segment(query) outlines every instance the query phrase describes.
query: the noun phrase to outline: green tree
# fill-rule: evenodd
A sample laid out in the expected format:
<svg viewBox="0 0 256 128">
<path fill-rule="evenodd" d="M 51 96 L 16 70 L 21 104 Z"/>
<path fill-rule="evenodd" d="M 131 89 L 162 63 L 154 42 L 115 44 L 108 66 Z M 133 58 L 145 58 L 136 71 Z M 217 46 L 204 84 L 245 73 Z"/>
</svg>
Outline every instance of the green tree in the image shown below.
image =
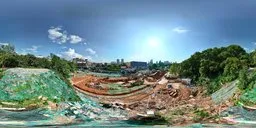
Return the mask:
<svg viewBox="0 0 256 128">
<path fill-rule="evenodd" d="M 228 81 L 233 80 L 238 77 L 240 69 L 242 69 L 242 64 L 240 60 L 238 58 L 234 57 L 230 57 L 226 59 L 225 64 L 224 72 L 224 76 L 228 77 Z"/>
<path fill-rule="evenodd" d="M 191 57 L 185 60 L 178 65 L 174 65 L 170 67 L 170 72 L 173 73 L 178 71 L 181 77 L 188 77 L 192 79 L 192 82 L 197 83 L 201 85 L 206 86 L 209 93 L 211 93 L 219 89 L 222 82 L 229 82 L 237 78 L 238 78 L 239 72 L 243 67 L 248 68 L 249 64 L 250 64 L 255 61 L 255 65 L 256 63 L 256 52 L 249 55 L 243 48 L 237 45 L 231 45 L 227 47 L 213 48 L 211 48 L 207 49 L 201 52 L 196 52 L 195 54 L 191 55 Z"/>
<path fill-rule="evenodd" d="M 181 67 L 180 64 L 176 63 L 172 63 L 170 67 L 169 72 L 175 75 L 179 76 L 181 71 Z"/>
<path fill-rule="evenodd" d="M 17 67 L 19 64 L 17 60 L 16 61 L 16 56 L 12 54 L 6 53 L 4 55 L 3 53 L 0 57 L 0 63 L 1 67 L 6 67 L 10 68 Z"/>
<path fill-rule="evenodd" d="M 250 82 L 249 81 L 247 73 L 248 72 L 247 68 L 243 68 L 239 73 L 239 80 L 238 78 L 239 82 L 238 85 L 239 89 L 244 90 L 247 88 Z"/>
<path fill-rule="evenodd" d="M 7 53 L 11 53 L 14 54 L 15 52 L 15 47 L 13 45 L 9 44 L 5 45 L 0 45 L 0 51 Z"/>
<path fill-rule="evenodd" d="M 51 59 L 51 69 L 57 72 L 62 78 L 66 79 L 70 77 L 71 70 L 72 70 L 69 64 L 69 61 L 65 60 L 66 59 L 61 59 L 61 58 L 53 54 L 50 55 Z"/>
</svg>

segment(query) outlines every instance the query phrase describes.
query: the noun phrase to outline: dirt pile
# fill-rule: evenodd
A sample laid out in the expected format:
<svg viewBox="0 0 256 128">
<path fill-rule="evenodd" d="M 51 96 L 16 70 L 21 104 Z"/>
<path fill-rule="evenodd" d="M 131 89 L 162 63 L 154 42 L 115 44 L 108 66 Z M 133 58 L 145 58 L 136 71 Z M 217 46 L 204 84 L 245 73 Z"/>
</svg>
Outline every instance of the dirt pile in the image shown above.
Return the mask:
<svg viewBox="0 0 256 128">
<path fill-rule="evenodd" d="M 202 88 L 188 87 L 187 84 L 189 83 L 184 83 L 181 79 L 173 77 L 169 78 L 165 76 L 164 72 L 155 72 L 154 74 L 146 75 L 139 75 L 142 77 L 136 77 L 132 78 L 128 77 L 114 78 L 102 78 L 90 76 L 90 77 L 85 76 L 85 79 L 76 78 L 73 80 L 78 81 L 74 86 L 81 88 L 85 91 L 94 93 L 97 97 L 103 95 L 99 100 L 105 106 L 124 109 L 127 110 L 130 118 L 138 117 L 144 116 L 145 117 L 154 115 L 157 116 L 159 115 L 172 123 L 179 124 L 198 122 L 202 121 L 219 123 L 222 121 L 218 118 L 218 114 L 222 111 L 233 105 L 231 100 L 220 105 L 215 105 L 211 98 L 205 96 L 206 91 Z M 102 89 L 96 88 L 96 85 L 88 86 L 90 82 L 99 83 L 115 84 L 110 87 L 111 88 L 101 86 L 104 88 Z M 135 90 L 123 91 L 127 88 L 135 88 L 130 85 L 137 85 L 134 87 L 140 87 L 144 85 L 133 84 L 141 80 L 145 80 L 143 84 L 149 85 L 142 88 L 136 88 Z M 109 96 L 109 90 L 113 91 Z M 114 85 L 118 83 L 120 85 Z M 119 93 L 114 93 L 116 91 Z"/>
</svg>

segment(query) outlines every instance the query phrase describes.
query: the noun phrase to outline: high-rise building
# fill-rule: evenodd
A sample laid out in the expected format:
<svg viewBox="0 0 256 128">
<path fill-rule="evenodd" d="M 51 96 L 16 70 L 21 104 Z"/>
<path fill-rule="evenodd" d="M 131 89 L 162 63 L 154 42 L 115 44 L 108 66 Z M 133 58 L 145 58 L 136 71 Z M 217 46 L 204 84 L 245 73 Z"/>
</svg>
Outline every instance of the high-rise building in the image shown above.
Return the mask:
<svg viewBox="0 0 256 128">
<path fill-rule="evenodd" d="M 120 60 L 118 58 L 117 60 L 117 64 L 120 64 Z"/>
<path fill-rule="evenodd" d="M 153 63 L 153 59 L 151 59 L 149 63 L 151 66 Z"/>
<path fill-rule="evenodd" d="M 121 59 L 121 64 L 124 64 L 124 59 Z"/>
</svg>

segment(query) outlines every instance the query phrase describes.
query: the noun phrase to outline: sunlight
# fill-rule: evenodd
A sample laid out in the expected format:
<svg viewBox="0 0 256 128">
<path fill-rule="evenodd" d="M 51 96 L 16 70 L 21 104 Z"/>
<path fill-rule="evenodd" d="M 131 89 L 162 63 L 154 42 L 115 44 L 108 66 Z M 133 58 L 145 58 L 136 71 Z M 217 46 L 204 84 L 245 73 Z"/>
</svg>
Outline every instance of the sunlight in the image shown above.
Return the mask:
<svg viewBox="0 0 256 128">
<path fill-rule="evenodd" d="M 152 37 L 148 39 L 148 45 L 151 47 L 158 47 L 159 46 L 161 42 L 158 38 L 154 37 Z"/>
</svg>

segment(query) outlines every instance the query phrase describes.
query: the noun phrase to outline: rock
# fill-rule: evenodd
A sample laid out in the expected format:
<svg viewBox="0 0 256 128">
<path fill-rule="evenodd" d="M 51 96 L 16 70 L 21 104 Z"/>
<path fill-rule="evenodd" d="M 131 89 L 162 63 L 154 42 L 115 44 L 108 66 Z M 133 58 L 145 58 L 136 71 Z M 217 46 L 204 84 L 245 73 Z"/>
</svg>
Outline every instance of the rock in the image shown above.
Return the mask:
<svg viewBox="0 0 256 128">
<path fill-rule="evenodd" d="M 57 110 L 58 106 L 57 104 L 52 102 L 53 101 L 47 101 L 48 105 L 48 108 L 51 110 Z"/>
<path fill-rule="evenodd" d="M 194 97 L 198 95 L 199 92 L 198 89 L 192 89 L 191 94 L 193 95 L 191 96 L 195 96 Z"/>
<path fill-rule="evenodd" d="M 135 104 L 131 104 L 127 107 L 130 109 L 133 109 L 139 106 L 139 104 L 137 103 L 133 103 Z"/>
<path fill-rule="evenodd" d="M 152 116 L 154 115 L 154 111 L 153 110 L 149 110 L 145 113 L 147 113 L 147 115 Z"/>
<path fill-rule="evenodd" d="M 168 82 L 169 81 L 165 78 L 163 78 L 157 83 L 160 84 L 167 84 Z"/>
<path fill-rule="evenodd" d="M 54 123 L 61 124 L 70 124 L 74 122 L 75 117 L 59 116 L 55 116 L 57 117 L 54 117 Z"/>
<path fill-rule="evenodd" d="M 42 100 L 45 101 L 49 98 L 46 97 L 42 97 Z"/>
<path fill-rule="evenodd" d="M 147 77 L 146 80 L 150 82 L 154 82 L 154 78 L 152 77 Z"/>
<path fill-rule="evenodd" d="M 41 94 L 38 98 L 39 100 L 43 98 L 42 97 Z"/>
</svg>

